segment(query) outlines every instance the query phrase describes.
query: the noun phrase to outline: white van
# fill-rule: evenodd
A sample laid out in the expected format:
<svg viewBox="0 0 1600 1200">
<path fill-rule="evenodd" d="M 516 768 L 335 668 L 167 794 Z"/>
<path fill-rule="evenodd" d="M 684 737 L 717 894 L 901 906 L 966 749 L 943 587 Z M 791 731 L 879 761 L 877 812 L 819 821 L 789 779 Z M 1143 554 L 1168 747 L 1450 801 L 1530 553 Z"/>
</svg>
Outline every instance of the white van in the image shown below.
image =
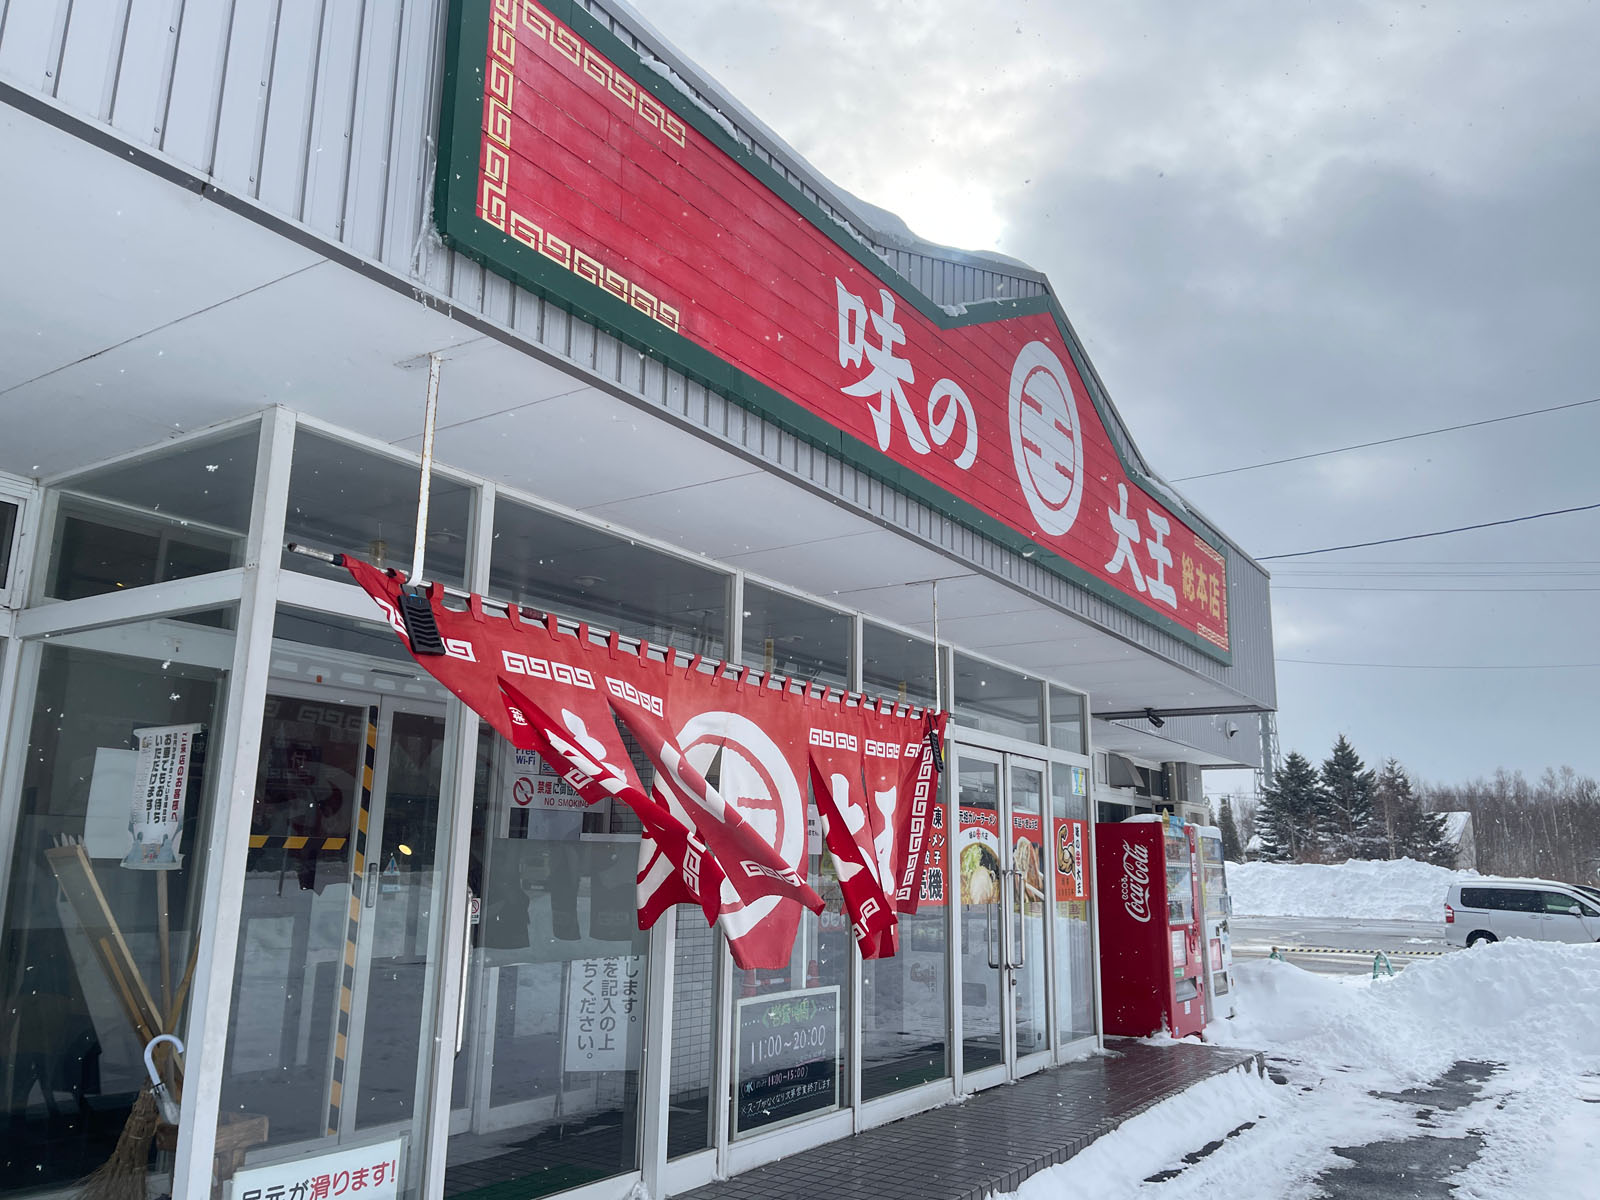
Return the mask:
<svg viewBox="0 0 1600 1200">
<path fill-rule="evenodd" d="M 1447 893 L 1444 918 L 1446 939 L 1454 945 L 1468 946 L 1512 937 L 1565 942 L 1600 942 L 1600 900 L 1573 886 L 1547 880 L 1485 878 L 1451 885 Z"/>
</svg>

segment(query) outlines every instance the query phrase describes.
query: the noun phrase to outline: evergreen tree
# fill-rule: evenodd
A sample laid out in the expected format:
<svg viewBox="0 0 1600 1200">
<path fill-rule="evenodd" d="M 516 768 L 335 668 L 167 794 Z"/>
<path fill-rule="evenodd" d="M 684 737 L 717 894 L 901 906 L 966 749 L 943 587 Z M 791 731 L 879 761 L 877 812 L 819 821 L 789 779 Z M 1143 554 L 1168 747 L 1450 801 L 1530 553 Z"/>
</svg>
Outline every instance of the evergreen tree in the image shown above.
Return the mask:
<svg viewBox="0 0 1600 1200">
<path fill-rule="evenodd" d="M 1257 817 L 1257 828 L 1262 847 L 1261 859 L 1271 862 L 1291 862 L 1306 861 L 1314 854 L 1317 844 L 1321 788 L 1316 768 L 1299 752 L 1291 752 L 1264 791 Z"/>
<path fill-rule="evenodd" d="M 1376 781 L 1375 794 L 1381 809 L 1387 816 L 1390 830 L 1390 857 L 1408 857 L 1417 861 L 1450 867 L 1455 865 L 1455 848 L 1448 840 L 1445 814 L 1427 811 L 1421 796 L 1416 793 L 1406 772 L 1396 759 L 1389 758 Z"/>
<path fill-rule="evenodd" d="M 1325 799 L 1326 817 L 1323 830 L 1323 850 L 1333 858 L 1371 858 L 1384 853 L 1383 832 L 1374 817 L 1373 794 L 1376 782 L 1374 773 L 1367 768 L 1346 737 L 1341 734 L 1334 745 L 1332 754 L 1323 763 L 1321 774 L 1322 791 Z"/>
<path fill-rule="evenodd" d="M 1234 820 L 1230 798 L 1224 797 L 1221 802 L 1218 824 L 1221 832 L 1224 859 L 1231 862 L 1242 862 L 1244 855 L 1237 828 Z"/>
</svg>

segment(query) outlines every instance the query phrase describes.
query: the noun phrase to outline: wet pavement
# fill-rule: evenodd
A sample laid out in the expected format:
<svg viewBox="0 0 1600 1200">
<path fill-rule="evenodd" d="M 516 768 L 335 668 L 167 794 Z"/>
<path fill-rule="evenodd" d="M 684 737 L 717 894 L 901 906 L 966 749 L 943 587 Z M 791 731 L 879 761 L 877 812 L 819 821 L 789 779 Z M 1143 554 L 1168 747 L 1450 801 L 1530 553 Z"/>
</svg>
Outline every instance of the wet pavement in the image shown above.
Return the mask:
<svg viewBox="0 0 1600 1200">
<path fill-rule="evenodd" d="M 1429 1133 L 1351 1147 L 1334 1147 L 1334 1152 L 1352 1165 L 1327 1170 L 1317 1178 L 1321 1200 L 1450 1200 L 1455 1190 L 1445 1181 L 1477 1159 L 1485 1144 L 1482 1135 L 1470 1130 L 1461 1137 L 1445 1137 Z M 1462 1061 L 1428 1085 L 1399 1092 L 1374 1092 L 1370 1095 L 1417 1108 L 1413 1119 L 1419 1129 L 1434 1129 L 1433 1113 L 1460 1110 L 1478 1098 L 1486 1082 L 1500 1069 L 1496 1064 Z"/>
<path fill-rule="evenodd" d="M 1075 1155 L 1126 1120 L 1201 1081 L 1232 1070 L 1261 1070 L 1259 1054 L 1189 1042 L 1156 1046 L 1125 1039 L 1107 1039 L 1108 1053 L 1034 1074 L 1014 1084 L 992 1088 L 961 1103 L 918 1114 L 793 1156 L 686 1194 L 679 1200 L 814 1200 L 820 1194 L 835 1200 L 980 1200 L 992 1194 L 1015 1191 L 1025 1179 Z"/>
</svg>

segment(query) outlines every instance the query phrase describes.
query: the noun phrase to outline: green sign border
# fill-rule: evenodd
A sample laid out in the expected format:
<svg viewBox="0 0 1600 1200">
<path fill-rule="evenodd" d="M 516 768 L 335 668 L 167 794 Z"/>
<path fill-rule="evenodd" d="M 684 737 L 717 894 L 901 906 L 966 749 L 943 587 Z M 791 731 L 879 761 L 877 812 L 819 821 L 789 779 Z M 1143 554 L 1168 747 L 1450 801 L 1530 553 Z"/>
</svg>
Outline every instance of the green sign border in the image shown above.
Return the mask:
<svg viewBox="0 0 1600 1200">
<path fill-rule="evenodd" d="M 449 14 L 434 216 L 446 244 L 565 310 L 604 329 L 641 352 L 667 364 L 804 441 L 822 449 L 1066 579 L 1228 666 L 1233 655 L 986 513 L 819 418 L 804 407 L 605 291 L 555 264 L 477 217 L 485 69 L 491 9 L 487 0 L 452 0 Z M 848 233 L 840 224 L 744 145 L 573 0 L 539 0 L 546 9 L 720 149 L 939 328 L 950 329 L 1036 313 L 1050 312 L 1104 426 L 1118 429 L 1097 377 L 1067 318 L 1051 294 L 1024 299 L 984 301 L 953 317 Z M 1166 490 L 1129 462 L 1114 437 L 1111 444 L 1125 473 L 1147 491 L 1161 497 Z M 1226 558 L 1221 538 L 1190 511 L 1183 518 L 1200 538 Z M 1232 641 L 1230 572 L 1229 635 Z"/>
</svg>

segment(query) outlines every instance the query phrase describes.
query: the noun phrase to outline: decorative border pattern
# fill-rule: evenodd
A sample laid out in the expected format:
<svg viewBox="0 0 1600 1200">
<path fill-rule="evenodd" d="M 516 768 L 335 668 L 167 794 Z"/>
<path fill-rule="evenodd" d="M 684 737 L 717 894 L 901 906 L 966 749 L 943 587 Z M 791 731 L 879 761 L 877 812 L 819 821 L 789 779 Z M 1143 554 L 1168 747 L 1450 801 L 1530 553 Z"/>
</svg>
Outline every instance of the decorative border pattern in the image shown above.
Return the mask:
<svg viewBox="0 0 1600 1200">
<path fill-rule="evenodd" d="M 680 331 L 680 310 L 510 207 L 506 196 L 510 180 L 512 115 L 515 86 L 517 10 L 521 10 L 522 25 L 550 45 L 650 125 L 682 147 L 686 141 L 685 126 L 656 100 L 530 0 L 493 0 L 484 91 L 484 134 L 478 214 L 480 218 L 588 283 L 597 286 L 674 333 Z"/>
<path fill-rule="evenodd" d="M 964 527 L 1016 553 L 1218 663 L 1231 666 L 1234 655 L 1211 639 L 1129 598 L 1068 559 L 1036 543 L 982 509 L 954 495 L 825 422 L 790 397 L 743 372 L 605 286 L 595 286 L 559 261 L 479 214 L 490 88 L 486 70 L 493 13 L 519 15 L 518 0 L 450 0 L 434 211 L 439 232 L 452 248 L 780 427 L 787 434 L 822 449 L 898 491 L 930 505 Z M 1074 328 L 1053 295 L 981 302 L 952 315 L 852 236 L 789 179 L 738 139 L 574 0 L 543 0 L 542 8 L 570 28 L 570 36 L 593 45 L 634 83 L 635 95 L 646 92 L 729 157 L 940 329 L 952 329 L 1036 313 L 1049 313 L 1104 425 L 1122 427 Z M 1127 477 L 1154 496 L 1161 491 L 1115 438 L 1112 447 Z M 1225 562 L 1223 537 L 1190 509 L 1182 519 Z M 572 62 L 566 36 L 555 47 Z M 1228 579 L 1223 603 L 1230 602 L 1232 579 Z"/>
</svg>

